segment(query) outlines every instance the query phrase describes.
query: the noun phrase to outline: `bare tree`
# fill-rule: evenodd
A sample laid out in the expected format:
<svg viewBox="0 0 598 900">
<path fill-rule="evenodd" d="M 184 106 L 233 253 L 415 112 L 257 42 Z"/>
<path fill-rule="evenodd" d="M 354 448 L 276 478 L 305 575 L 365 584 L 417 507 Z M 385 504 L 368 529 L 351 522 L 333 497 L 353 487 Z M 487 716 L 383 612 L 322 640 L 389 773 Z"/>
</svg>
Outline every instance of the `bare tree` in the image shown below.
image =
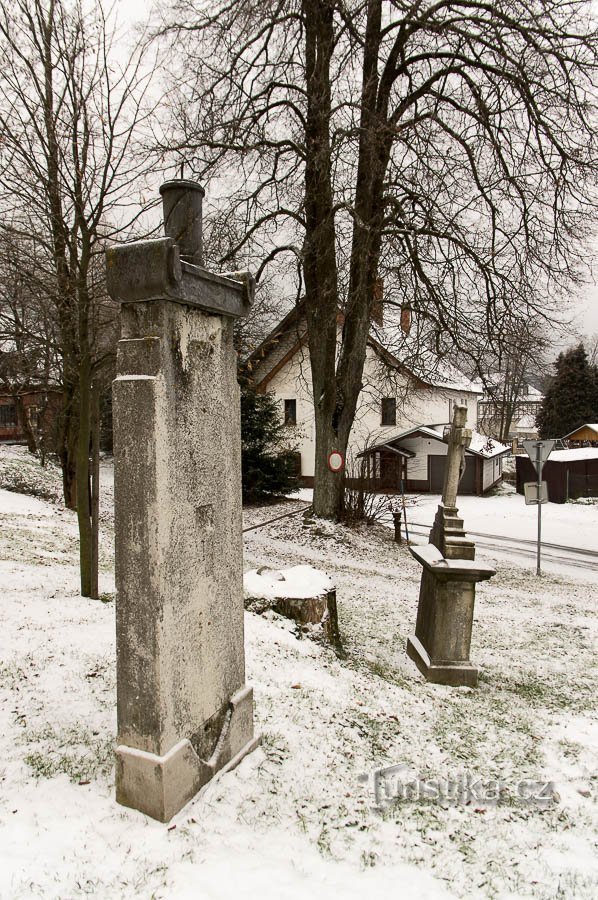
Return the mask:
<svg viewBox="0 0 598 900">
<path fill-rule="evenodd" d="M 389 304 L 409 304 L 415 316 L 429 324 L 439 355 L 456 348 L 476 359 L 503 339 L 504 324 L 514 312 L 548 318 L 559 292 L 578 275 L 577 263 L 595 199 L 596 145 L 594 90 L 598 38 L 587 0 L 383 0 L 222 0 L 206 3 L 177 0 L 161 34 L 175 36 L 179 61 L 171 150 L 190 159 L 199 177 L 215 176 L 233 207 L 243 210 L 247 226 L 235 253 L 248 241 L 262 240 L 263 254 L 258 274 L 288 253 L 296 262 L 307 313 L 316 424 L 314 509 L 318 515 L 336 517 L 342 505 L 342 482 L 326 465 L 330 450 L 346 450 L 361 385 L 368 331 L 380 277 L 384 276 Z M 337 340 L 337 312 L 344 310 L 340 347 Z"/>
<path fill-rule="evenodd" d="M 36 253 L 32 285 L 52 316 L 63 394 L 59 456 L 62 467 L 66 503 L 77 510 L 80 537 L 81 591 L 88 596 L 92 589 L 92 528 L 89 485 L 89 464 L 91 413 L 91 386 L 112 351 L 106 338 L 113 312 L 105 295 L 103 270 L 100 261 L 106 242 L 128 231 L 140 213 L 140 180 L 147 169 L 148 158 L 135 143 L 136 133 L 146 118 L 145 97 L 153 68 L 138 48 L 124 67 L 119 66 L 114 50 L 114 34 L 99 3 L 90 10 L 77 2 L 69 4 L 60 0 L 17 0 L 0 11 L 0 205 L 4 228 L 13 241 L 35 239 Z M 30 271 L 32 259 L 21 259 L 25 271 Z"/>
</svg>

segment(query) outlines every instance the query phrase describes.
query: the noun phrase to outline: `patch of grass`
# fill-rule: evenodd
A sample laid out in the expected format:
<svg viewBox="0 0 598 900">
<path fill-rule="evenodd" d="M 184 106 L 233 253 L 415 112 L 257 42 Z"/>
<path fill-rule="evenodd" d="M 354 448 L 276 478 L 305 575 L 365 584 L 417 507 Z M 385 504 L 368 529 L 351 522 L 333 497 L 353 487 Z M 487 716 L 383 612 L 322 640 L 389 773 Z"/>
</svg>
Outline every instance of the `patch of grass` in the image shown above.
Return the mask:
<svg viewBox="0 0 598 900">
<path fill-rule="evenodd" d="M 578 711 L 594 708 L 595 700 L 591 687 L 579 681 L 574 682 L 563 675 L 556 676 L 552 679 L 542 678 L 536 675 L 528 674 L 519 678 L 507 677 L 496 688 L 514 694 L 535 708 L 542 707 L 547 710 L 569 709 L 574 708 Z"/>
<path fill-rule="evenodd" d="M 18 686 L 19 684 L 28 679 L 28 673 L 18 662 L 14 661 L 13 663 L 6 663 L 0 664 L 0 686 L 5 687 L 11 690 Z"/>
<path fill-rule="evenodd" d="M 45 466 L 41 466 L 37 457 L 23 454 L 23 456 L 0 459 L 0 488 L 19 493 L 25 494 L 56 503 L 61 498 L 61 473 L 59 467 L 48 461 Z"/>
<path fill-rule="evenodd" d="M 389 760 L 392 748 L 397 739 L 398 723 L 374 716 L 362 709 L 352 710 L 351 726 L 368 746 L 372 760 L 380 761 Z"/>
<path fill-rule="evenodd" d="M 45 745 L 27 754 L 23 759 L 30 768 L 35 778 L 52 778 L 60 774 L 65 774 L 75 783 L 108 775 L 113 768 L 114 742 L 91 732 L 87 729 L 74 727 L 58 731 L 49 723 L 37 730 L 27 730 L 23 736 L 23 741 L 29 744 L 41 744 Z"/>
<path fill-rule="evenodd" d="M 283 735 L 276 733 L 266 733 L 262 733 L 261 747 L 265 755 L 266 759 L 258 768 L 258 772 L 262 774 L 269 764 L 282 765 L 289 754 L 289 747 Z"/>
<path fill-rule="evenodd" d="M 383 660 L 378 659 L 374 660 L 367 658 L 361 658 L 360 663 L 374 675 L 390 683 L 406 689 L 412 689 L 412 683 L 400 672 L 394 668 L 388 663 Z"/>
</svg>

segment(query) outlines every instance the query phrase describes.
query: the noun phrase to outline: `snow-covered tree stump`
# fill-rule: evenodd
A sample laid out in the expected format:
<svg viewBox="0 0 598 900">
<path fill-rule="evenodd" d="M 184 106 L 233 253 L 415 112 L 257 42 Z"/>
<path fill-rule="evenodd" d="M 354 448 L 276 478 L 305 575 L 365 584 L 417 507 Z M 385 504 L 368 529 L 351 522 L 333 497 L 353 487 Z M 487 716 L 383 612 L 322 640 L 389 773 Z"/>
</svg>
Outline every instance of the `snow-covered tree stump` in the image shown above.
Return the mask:
<svg viewBox="0 0 598 900">
<path fill-rule="evenodd" d="M 335 586 L 330 577 L 324 573 L 308 565 L 302 565 L 284 570 L 275 570 L 264 567 L 244 573 L 244 589 L 245 607 L 253 611 L 262 612 L 269 608 L 281 615 L 294 620 L 299 626 L 321 626 L 327 639 L 336 646 L 340 644 Z"/>
</svg>

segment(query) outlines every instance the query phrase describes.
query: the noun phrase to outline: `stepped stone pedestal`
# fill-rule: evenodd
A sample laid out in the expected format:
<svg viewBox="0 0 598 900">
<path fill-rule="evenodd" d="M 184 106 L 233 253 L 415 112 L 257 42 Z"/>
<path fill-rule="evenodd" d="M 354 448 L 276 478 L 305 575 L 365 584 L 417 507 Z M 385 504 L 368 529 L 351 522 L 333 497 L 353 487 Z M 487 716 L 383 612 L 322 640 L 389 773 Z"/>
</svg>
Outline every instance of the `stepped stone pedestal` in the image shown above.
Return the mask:
<svg viewBox="0 0 598 900">
<path fill-rule="evenodd" d="M 457 488 L 464 466 L 464 451 L 471 437 L 465 428 L 466 407 L 456 407 L 450 435 L 442 503 L 438 507 L 428 546 L 411 546 L 410 551 L 423 568 L 415 633 L 407 641 L 407 652 L 428 681 L 447 685 L 476 687 L 478 680 L 478 668 L 469 660 L 475 599 L 475 584 L 490 578 L 496 573 L 492 567 L 475 562 L 475 543 L 468 539 L 456 506 Z"/>
<path fill-rule="evenodd" d="M 252 689 L 245 684 L 243 618 L 241 501 L 240 413 L 233 334 L 233 318 L 246 314 L 253 297 L 253 281 L 248 275 L 219 275 L 204 270 L 201 255 L 201 186 L 188 182 L 170 182 L 162 186 L 166 237 L 113 248 L 106 253 L 109 295 L 122 303 L 114 402 L 118 748 L 116 752 L 116 801 L 167 822 L 218 770 L 234 765 L 254 747 Z"/>
</svg>

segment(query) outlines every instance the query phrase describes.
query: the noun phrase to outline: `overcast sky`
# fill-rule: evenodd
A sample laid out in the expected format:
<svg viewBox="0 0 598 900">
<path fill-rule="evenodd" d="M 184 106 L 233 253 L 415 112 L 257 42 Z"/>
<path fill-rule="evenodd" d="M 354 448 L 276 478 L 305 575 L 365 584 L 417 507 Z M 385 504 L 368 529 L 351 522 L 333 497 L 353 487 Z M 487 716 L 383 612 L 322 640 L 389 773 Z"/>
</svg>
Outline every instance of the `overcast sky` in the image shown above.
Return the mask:
<svg viewBox="0 0 598 900">
<path fill-rule="evenodd" d="M 593 334 L 598 334 L 598 284 L 590 284 L 572 294 L 569 309 L 565 311 L 564 318 L 573 318 L 570 335 L 566 334 L 563 340 L 564 347 L 581 337 L 588 337 Z M 147 22 L 151 9 L 155 5 L 154 0 L 116 0 L 115 8 L 120 22 L 134 24 L 138 22 Z M 594 265 L 598 273 L 598 243 L 597 250 L 593 260 L 588 260 L 589 266 Z"/>
</svg>

